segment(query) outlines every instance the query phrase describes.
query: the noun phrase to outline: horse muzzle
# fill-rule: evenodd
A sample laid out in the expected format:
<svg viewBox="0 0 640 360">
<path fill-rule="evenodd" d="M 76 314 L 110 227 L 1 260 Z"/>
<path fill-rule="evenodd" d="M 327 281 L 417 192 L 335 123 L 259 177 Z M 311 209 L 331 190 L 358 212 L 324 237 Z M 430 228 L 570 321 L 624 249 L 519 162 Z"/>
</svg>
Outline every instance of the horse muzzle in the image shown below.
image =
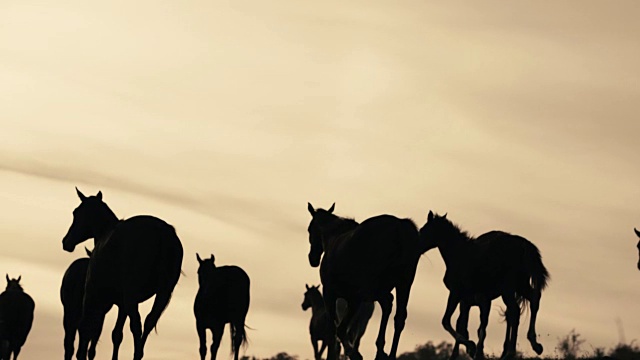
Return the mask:
<svg viewBox="0 0 640 360">
<path fill-rule="evenodd" d="M 309 262 L 311 266 L 315 268 L 319 266 L 320 262 L 320 257 L 321 256 L 310 253 L 308 256 Z"/>
<path fill-rule="evenodd" d="M 64 250 L 68 252 L 73 252 L 75 248 L 75 244 L 71 244 L 67 239 L 66 237 L 65 237 L 62 242 L 63 251 Z"/>
</svg>

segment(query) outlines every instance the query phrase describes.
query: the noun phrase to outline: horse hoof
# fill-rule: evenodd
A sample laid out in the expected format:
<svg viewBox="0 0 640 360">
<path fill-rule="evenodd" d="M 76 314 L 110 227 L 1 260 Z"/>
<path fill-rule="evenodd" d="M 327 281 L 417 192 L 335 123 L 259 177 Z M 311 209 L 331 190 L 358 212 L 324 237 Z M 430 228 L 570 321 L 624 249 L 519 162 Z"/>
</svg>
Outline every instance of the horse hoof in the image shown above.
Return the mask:
<svg viewBox="0 0 640 360">
<path fill-rule="evenodd" d="M 512 359 L 514 358 L 514 354 L 510 353 L 512 352 L 506 352 L 508 353 L 503 353 L 503 354 L 500 359 L 501 360 L 507 360 Z"/>
<path fill-rule="evenodd" d="M 359 352 L 355 351 L 352 353 L 348 355 L 350 356 L 348 356 L 350 360 L 363 360 L 363 359 L 362 355 Z"/>
<path fill-rule="evenodd" d="M 377 352 L 376 355 L 375 360 L 388 360 L 389 358 L 389 357 L 386 353 L 382 352 Z"/>
<path fill-rule="evenodd" d="M 485 358 L 484 353 L 481 351 L 477 351 L 475 355 L 474 360 L 484 360 Z"/>
<path fill-rule="evenodd" d="M 466 345 L 465 343 L 467 355 L 468 354 L 471 358 L 474 358 L 476 353 L 476 344 L 472 341 L 468 341 L 468 342 Z"/>
<path fill-rule="evenodd" d="M 538 343 L 535 343 L 531 345 L 534 351 L 535 351 L 537 355 L 541 355 L 543 351 L 543 347 L 542 345 Z"/>
</svg>

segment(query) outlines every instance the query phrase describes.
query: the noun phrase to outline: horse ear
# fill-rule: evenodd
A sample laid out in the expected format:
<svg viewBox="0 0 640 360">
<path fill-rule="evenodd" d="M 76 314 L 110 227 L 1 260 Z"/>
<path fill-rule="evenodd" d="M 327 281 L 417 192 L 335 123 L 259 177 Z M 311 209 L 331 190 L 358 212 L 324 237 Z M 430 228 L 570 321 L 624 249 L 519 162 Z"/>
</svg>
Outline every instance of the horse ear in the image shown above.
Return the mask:
<svg viewBox="0 0 640 360">
<path fill-rule="evenodd" d="M 75 187 L 77 194 L 79 197 L 81 201 L 85 201 L 87 197 L 76 187 Z"/>
<path fill-rule="evenodd" d="M 430 210 L 428 214 L 428 221 L 429 221 L 433 220 L 434 216 L 433 212 Z"/>
<path fill-rule="evenodd" d="M 196 253 L 197 261 L 201 264 L 203 261 L 198 253 Z"/>
<path fill-rule="evenodd" d="M 99 199 L 97 200 L 102 200 L 102 193 L 100 190 L 96 195 L 96 197 Z"/>
<path fill-rule="evenodd" d="M 6 274 L 6 281 L 9 282 L 10 280 L 9 276 L 10 275 Z"/>
<path fill-rule="evenodd" d="M 634 231 L 637 236 L 640 237 L 640 231 L 639 231 L 635 228 L 634 227 Z"/>
<path fill-rule="evenodd" d="M 90 251 L 86 246 L 85 249 L 87 256 L 91 257 L 92 253 L 92 251 Z"/>
<path fill-rule="evenodd" d="M 215 263 L 215 257 L 212 253 L 211 256 L 211 261 Z"/>
<path fill-rule="evenodd" d="M 17 279 L 18 282 L 20 282 L 21 278 L 21 274 Z"/>
<path fill-rule="evenodd" d="M 444 219 L 446 219 L 448 213 L 446 213 L 441 217 Z"/>
<path fill-rule="evenodd" d="M 309 290 L 310 288 L 308 284 L 305 284 L 306 290 Z"/>
<path fill-rule="evenodd" d="M 316 211 L 312 205 L 312 204 L 308 202 L 308 210 L 311 215 L 314 216 Z"/>
<path fill-rule="evenodd" d="M 335 202 L 334 202 L 331 207 L 326 211 L 329 213 L 333 213 L 333 212 L 335 209 Z"/>
</svg>

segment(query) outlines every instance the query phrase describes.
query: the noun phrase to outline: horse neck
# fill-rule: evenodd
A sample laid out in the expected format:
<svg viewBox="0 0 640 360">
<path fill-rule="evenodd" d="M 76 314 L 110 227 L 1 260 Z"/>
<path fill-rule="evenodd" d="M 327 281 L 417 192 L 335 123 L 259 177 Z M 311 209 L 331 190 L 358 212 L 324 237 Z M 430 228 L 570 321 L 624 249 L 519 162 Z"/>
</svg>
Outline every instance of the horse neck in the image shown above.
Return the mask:
<svg viewBox="0 0 640 360">
<path fill-rule="evenodd" d="M 470 239 L 466 234 L 456 229 L 452 229 L 452 231 L 449 235 L 445 236 L 446 240 L 440 242 L 438 246 L 438 250 L 439 250 L 447 268 L 458 263 L 461 256 L 462 256 L 461 249 Z"/>
<path fill-rule="evenodd" d="M 15 285 L 6 288 L 6 291 L 22 292 L 24 291 L 22 287 L 19 285 Z"/>
<path fill-rule="evenodd" d="M 97 223 L 94 230 L 94 244 L 99 243 L 108 238 L 119 221 L 117 217 L 113 211 L 108 207 L 106 207 L 100 219 Z"/>
<path fill-rule="evenodd" d="M 341 218 L 337 217 L 331 224 L 326 231 L 327 233 L 323 240 L 323 246 L 326 251 L 340 236 L 351 231 L 358 226 L 358 223 L 353 220 Z"/>
<path fill-rule="evenodd" d="M 309 293 L 312 309 L 313 314 L 319 314 L 324 311 L 325 311 L 325 306 L 324 301 L 321 294 L 319 292 L 317 293 Z"/>
</svg>

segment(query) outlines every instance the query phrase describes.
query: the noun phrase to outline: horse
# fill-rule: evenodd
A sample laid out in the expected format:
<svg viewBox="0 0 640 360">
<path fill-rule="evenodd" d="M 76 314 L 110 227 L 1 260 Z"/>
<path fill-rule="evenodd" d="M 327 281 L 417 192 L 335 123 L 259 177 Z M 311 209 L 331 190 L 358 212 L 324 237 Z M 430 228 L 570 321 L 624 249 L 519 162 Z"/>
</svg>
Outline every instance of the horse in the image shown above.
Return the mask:
<svg viewBox="0 0 640 360">
<path fill-rule="evenodd" d="M 311 341 L 314 352 L 314 360 L 321 360 L 323 352 L 331 341 L 331 337 L 335 337 L 335 332 L 332 327 L 334 326 L 326 310 L 324 300 L 318 286 L 310 286 L 306 284 L 306 289 L 302 306 L 303 311 L 312 308 L 312 315 L 309 326 Z M 367 324 L 373 313 L 374 303 L 367 303 L 362 306 L 359 314 L 355 317 L 349 329 L 356 351 L 359 347 L 360 341 L 366 329 Z M 319 349 L 318 346 L 319 342 L 323 343 Z"/>
<path fill-rule="evenodd" d="M 17 360 L 22 347 L 26 341 L 28 335 L 31 329 L 34 317 L 35 304 L 32 298 L 25 292 L 20 284 L 21 276 L 16 279 L 10 279 L 7 273 L 6 278 L 7 283 L 6 290 L 0 294 L 0 340 L 2 351 L 0 355 L 0 359 L 9 360 L 13 353 L 13 360 Z"/>
<path fill-rule="evenodd" d="M 64 342 L 65 354 L 64 356 L 65 360 L 71 360 L 73 356 L 75 338 L 81 321 L 85 288 L 86 277 L 91 255 L 91 251 L 85 248 L 88 257 L 77 259 L 68 267 L 64 274 L 60 290 L 60 298 L 63 305 L 63 326 L 65 331 Z M 96 349 L 100 333 L 98 337 L 89 340 L 88 356 L 89 360 L 95 359 Z M 118 333 L 122 333 L 124 322 L 118 322 L 119 328 L 115 328 L 112 335 L 116 337 Z M 117 359 L 117 347 L 114 351 L 114 359 Z M 121 319 L 123 315 L 120 310 L 117 318 Z"/>
<path fill-rule="evenodd" d="M 247 338 L 245 328 L 245 320 L 248 312 L 250 301 L 250 279 L 246 272 L 238 266 L 216 266 L 214 254 L 208 259 L 203 260 L 196 254 L 197 260 L 199 264 L 198 273 L 199 288 L 194 303 L 194 313 L 196 320 L 196 327 L 199 339 L 199 351 L 201 360 L 205 359 L 207 350 L 206 343 L 206 329 L 211 330 L 213 337 L 211 348 L 211 359 L 215 360 L 226 323 L 230 323 L 231 345 L 231 350 L 234 354 L 234 360 L 238 360 L 240 348 L 247 346 Z"/>
<path fill-rule="evenodd" d="M 155 327 L 162 313 L 167 306 L 180 275 L 183 255 L 183 248 L 174 228 L 164 221 L 155 217 L 146 215 L 135 216 L 125 220 L 119 220 L 114 213 L 102 199 L 102 192 L 87 197 L 76 188 L 77 194 L 81 201 L 80 205 L 73 211 L 73 221 L 62 242 L 64 251 L 72 252 L 76 245 L 93 237 L 95 245 L 88 267 L 83 302 L 83 309 L 79 330 L 80 339 L 76 356 L 80 360 L 86 360 L 89 340 L 99 338 L 106 314 L 114 304 L 119 308 L 118 318 L 112 334 L 114 349 L 113 359 L 117 359 L 117 353 L 122 340 L 122 330 L 125 320 L 129 318 L 134 344 L 134 360 L 141 360 L 144 355 L 144 347 L 149 334 Z M 152 307 L 144 322 L 143 331 L 138 305 L 155 295 Z"/>
<path fill-rule="evenodd" d="M 500 231 L 492 231 L 475 238 L 471 237 L 448 219 L 446 215 L 440 216 L 430 211 L 426 223 L 420 230 L 420 236 L 427 251 L 437 247 L 446 265 L 444 283 L 449 291 L 446 309 L 442 321 L 443 327 L 453 336 L 456 341 L 465 345 L 469 353 L 474 354 L 476 359 L 484 359 L 483 348 L 491 301 L 500 296 L 506 305 L 507 330 L 501 359 L 508 359 L 515 356 L 518 327 L 521 313 L 521 304 L 529 305 L 531 312 L 530 322 L 527 337 L 534 351 L 539 355 L 543 352 L 543 346 L 538 343 L 535 325 L 542 292 L 546 287 L 550 276 L 542 261 L 538 248 L 526 238 Z M 469 307 L 475 305 L 480 306 L 480 322 L 477 345 L 451 327 L 450 318 L 460 302 L 462 319 L 459 318 L 457 327 L 466 329 Z"/>
<path fill-rule="evenodd" d="M 301 305 L 303 312 L 311 308 L 312 310 L 312 315 L 309 326 L 311 341 L 314 352 L 314 360 L 322 360 L 322 355 L 327 346 L 330 341 L 330 337 L 335 335 L 332 329 L 333 325 L 327 313 L 322 295 L 319 290 L 319 286 L 313 286 L 309 287 L 306 283 L 306 291 L 304 295 L 304 299 Z M 318 348 L 318 343 L 321 342 L 320 348 Z"/>
<path fill-rule="evenodd" d="M 637 244 L 637 246 L 639 253 L 639 260 L 637 266 L 640 271 L 640 240 Z M 639 231 L 635 228 L 634 227 L 634 231 L 636 235 L 640 238 L 640 231 Z"/>
<path fill-rule="evenodd" d="M 422 247 L 416 225 L 409 219 L 401 219 L 391 215 L 381 215 L 370 218 L 359 224 L 354 220 L 334 215 L 335 203 L 327 210 L 315 208 L 308 202 L 308 210 L 312 217 L 308 228 L 310 247 L 308 258 L 311 267 L 319 266 L 324 298 L 328 313 L 335 325 L 336 334 L 343 346 L 346 354 L 351 360 L 362 360 L 362 355 L 355 349 L 348 331 L 349 325 L 363 303 L 378 302 L 382 310 L 381 322 L 376 342 L 376 359 L 395 359 L 400 337 L 406 322 L 409 297 Z M 396 312 L 394 320 L 394 334 L 389 356 L 384 352 L 385 334 L 393 303 L 392 289 L 396 292 Z M 341 309 L 337 307 L 337 299 L 342 299 L 347 303 Z M 329 358 L 336 356 L 336 351 L 329 351 Z M 329 344 L 330 349 L 335 349 L 335 344 Z"/>
</svg>

